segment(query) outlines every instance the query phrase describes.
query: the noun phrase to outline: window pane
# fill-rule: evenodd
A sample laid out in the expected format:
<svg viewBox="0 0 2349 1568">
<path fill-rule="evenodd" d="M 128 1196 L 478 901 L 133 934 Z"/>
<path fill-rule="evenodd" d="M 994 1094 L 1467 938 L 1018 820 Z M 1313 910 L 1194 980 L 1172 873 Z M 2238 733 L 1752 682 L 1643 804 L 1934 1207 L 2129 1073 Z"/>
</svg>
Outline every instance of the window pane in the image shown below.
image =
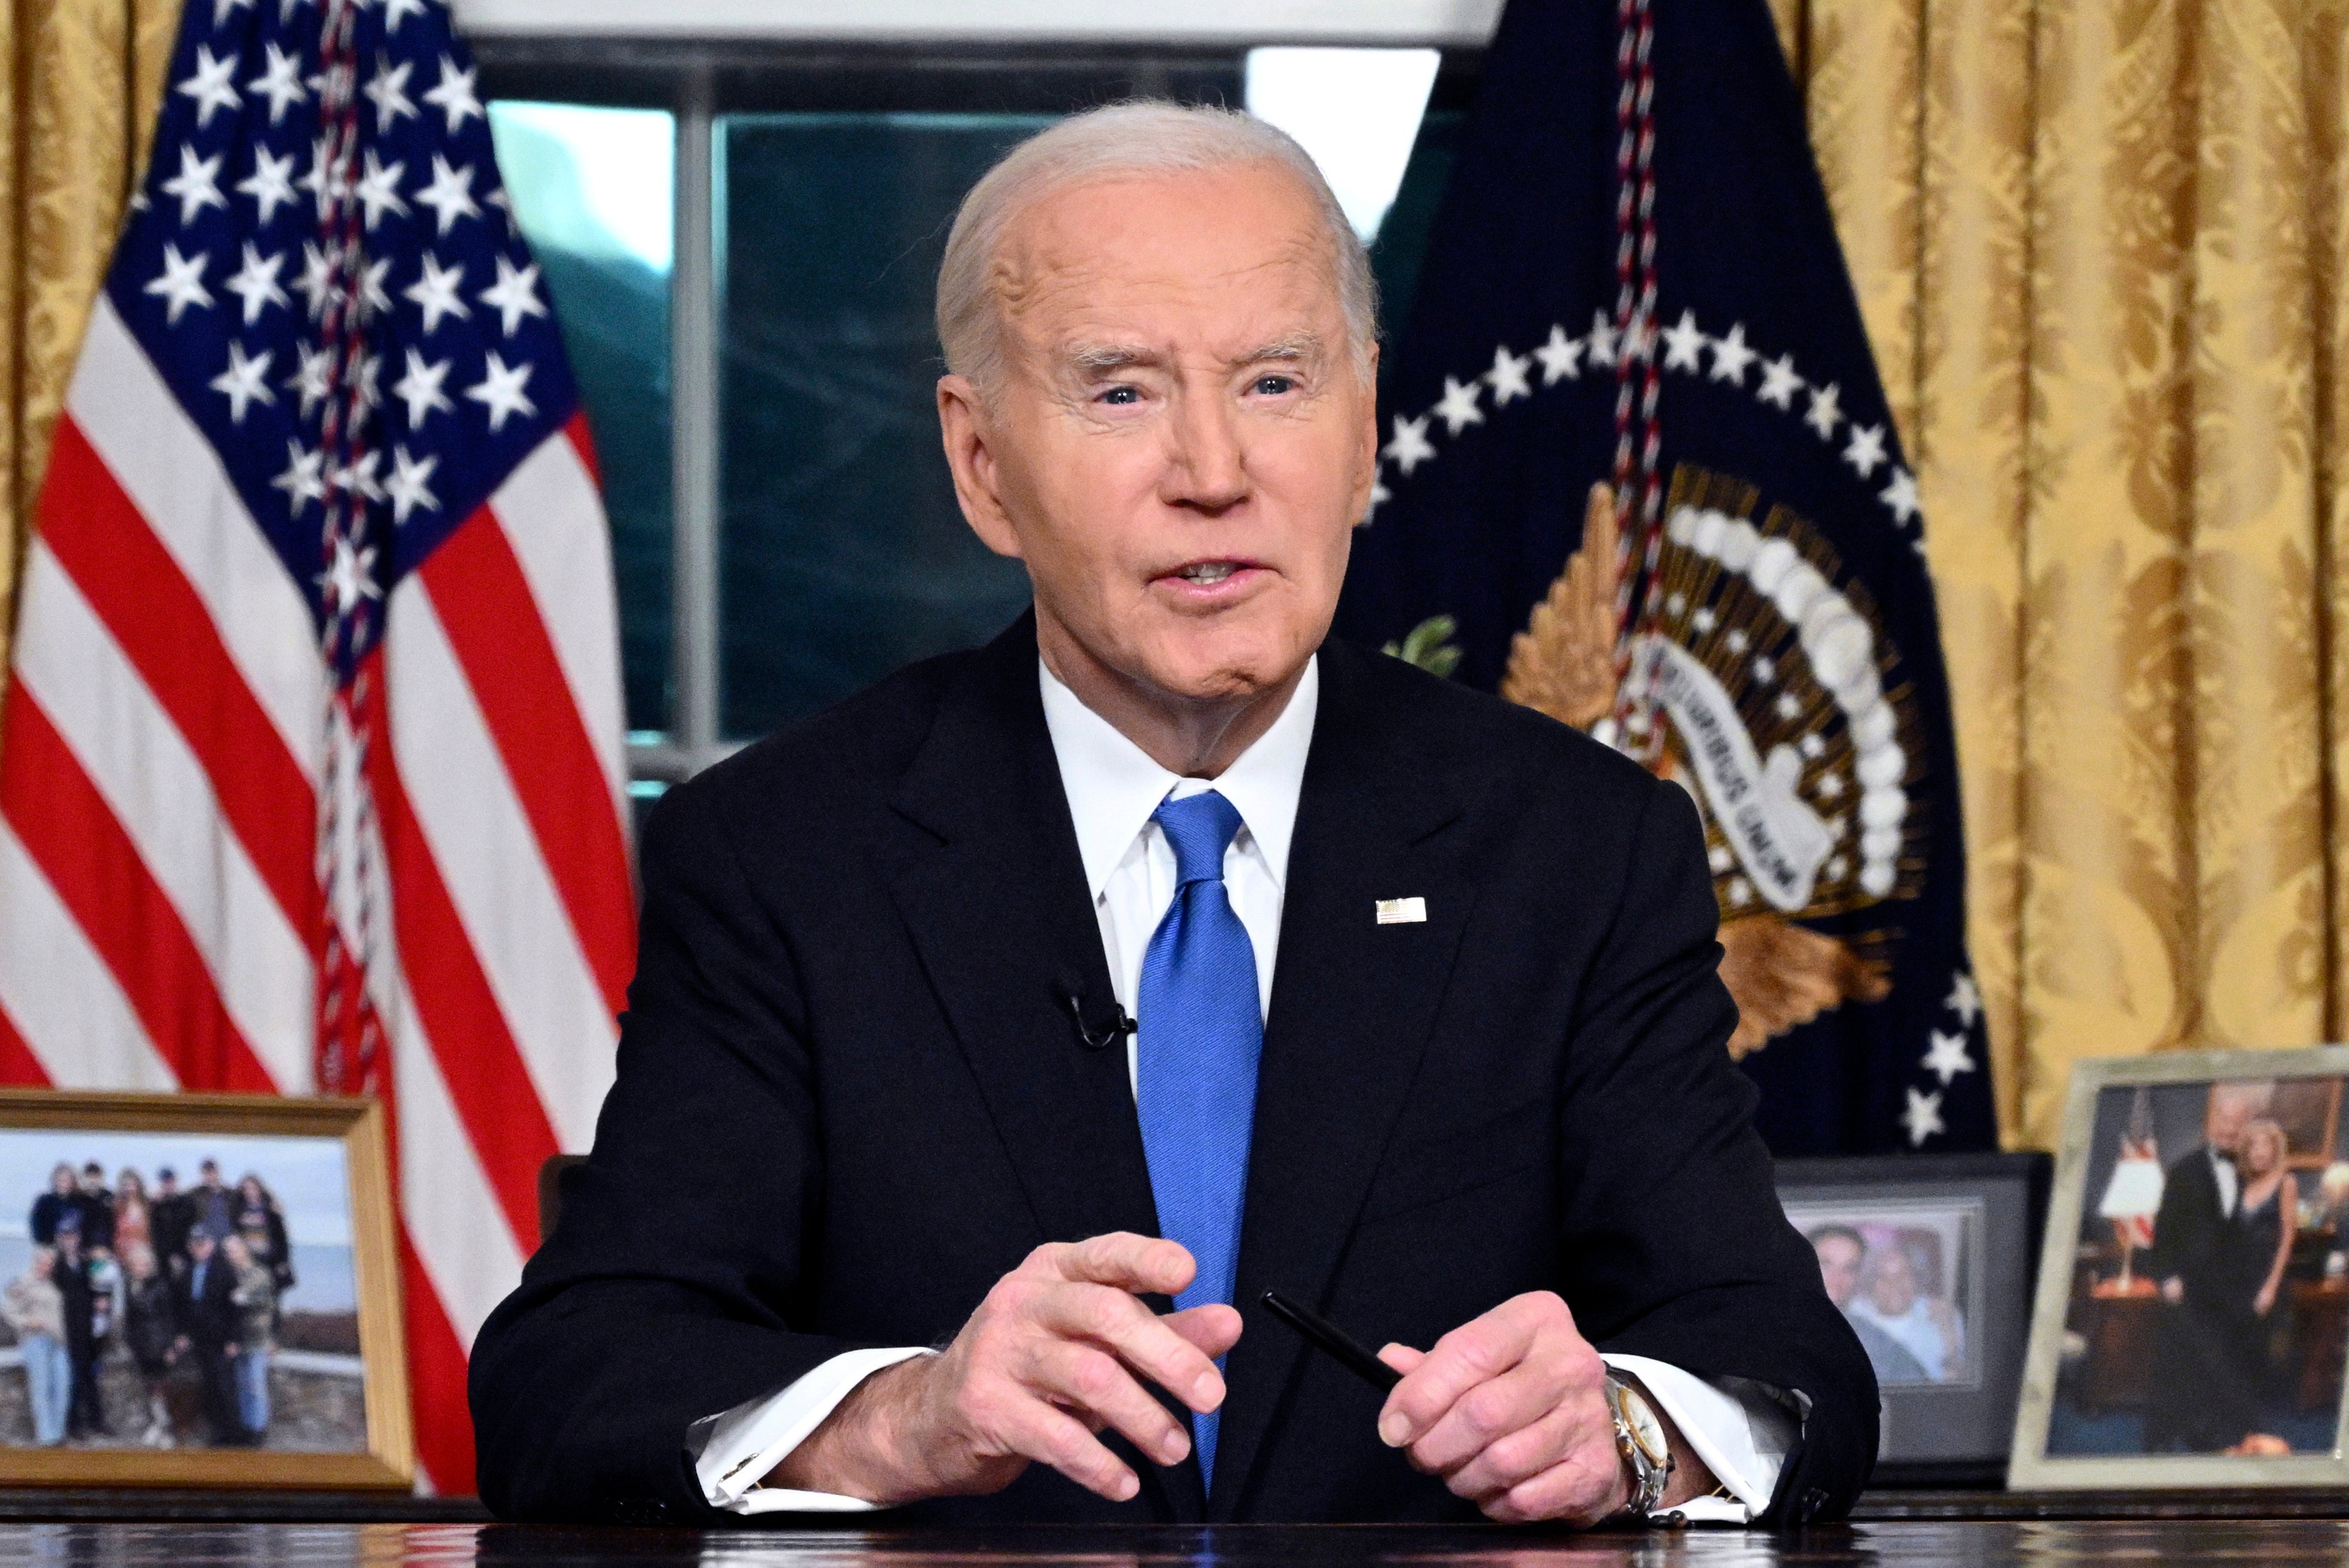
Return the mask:
<svg viewBox="0 0 2349 1568">
<path fill-rule="evenodd" d="M 594 438 L 612 531 L 619 606 L 626 721 L 634 732 L 660 732 L 670 725 L 671 473 L 669 324 L 674 163 L 672 119 L 667 112 L 501 100 L 489 108 L 503 181 L 554 304 Z"/>
<path fill-rule="evenodd" d="M 723 727 L 730 736 L 757 735 L 812 713 L 916 659 L 986 641 L 1019 614 L 1030 597 L 1023 570 L 988 552 L 962 522 L 940 448 L 932 389 L 940 367 L 932 321 L 933 287 L 947 227 L 965 191 L 1006 148 L 1050 121 L 1041 115 L 827 113 L 726 117 L 719 125 L 723 357 L 721 519 Z"/>
</svg>

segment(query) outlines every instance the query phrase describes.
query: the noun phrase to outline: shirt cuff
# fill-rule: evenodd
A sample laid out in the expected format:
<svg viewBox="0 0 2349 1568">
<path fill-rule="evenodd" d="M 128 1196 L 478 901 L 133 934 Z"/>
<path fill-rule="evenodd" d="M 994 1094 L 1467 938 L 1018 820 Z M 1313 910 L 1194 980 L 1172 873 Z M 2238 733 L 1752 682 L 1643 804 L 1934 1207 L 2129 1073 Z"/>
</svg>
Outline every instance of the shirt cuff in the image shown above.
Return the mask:
<svg viewBox="0 0 2349 1568">
<path fill-rule="evenodd" d="M 856 1387 L 875 1372 L 931 1351 L 924 1347 L 881 1347 L 847 1352 L 829 1359 L 777 1393 L 752 1400 L 695 1425 L 705 1430 L 696 1474 L 711 1506 L 732 1513 L 872 1511 L 879 1505 L 846 1495 L 761 1486 L 761 1479 L 792 1452 Z"/>
<path fill-rule="evenodd" d="M 1766 1511 L 1797 1431 L 1791 1415 L 1758 1386 L 1736 1379 L 1710 1383 L 1668 1363 L 1633 1355 L 1602 1354 L 1609 1367 L 1633 1376 L 1731 1495 L 1692 1499 L 1673 1510 L 1692 1523 L 1747 1523 Z"/>
</svg>

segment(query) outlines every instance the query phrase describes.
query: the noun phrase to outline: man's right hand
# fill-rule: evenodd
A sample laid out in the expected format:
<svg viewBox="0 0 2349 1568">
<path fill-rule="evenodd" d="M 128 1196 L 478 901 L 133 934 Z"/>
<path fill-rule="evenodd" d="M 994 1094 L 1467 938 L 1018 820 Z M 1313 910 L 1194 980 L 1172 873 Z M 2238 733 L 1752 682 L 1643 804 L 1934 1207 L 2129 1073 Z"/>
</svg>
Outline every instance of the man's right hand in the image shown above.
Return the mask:
<svg viewBox="0 0 2349 1568">
<path fill-rule="evenodd" d="M 1139 1478 L 1094 1435 L 1113 1428 L 1146 1457 L 1171 1466 L 1190 1451 L 1190 1435 L 1143 1384 L 1155 1383 L 1197 1413 L 1217 1409 L 1226 1391 L 1216 1364 L 1240 1337 L 1241 1316 L 1231 1305 L 1207 1305 L 1159 1317 L 1136 1298 L 1143 1293 L 1174 1295 L 1190 1284 L 1196 1264 L 1178 1243 L 1116 1232 L 1076 1243 L 1042 1245 L 998 1283 L 943 1354 L 905 1361 L 865 1380 L 764 1480 L 766 1485 L 848 1495 L 884 1504 L 1000 1491 L 1033 1462 L 1043 1461 L 1103 1498 L 1125 1501 L 1139 1491 Z"/>
</svg>

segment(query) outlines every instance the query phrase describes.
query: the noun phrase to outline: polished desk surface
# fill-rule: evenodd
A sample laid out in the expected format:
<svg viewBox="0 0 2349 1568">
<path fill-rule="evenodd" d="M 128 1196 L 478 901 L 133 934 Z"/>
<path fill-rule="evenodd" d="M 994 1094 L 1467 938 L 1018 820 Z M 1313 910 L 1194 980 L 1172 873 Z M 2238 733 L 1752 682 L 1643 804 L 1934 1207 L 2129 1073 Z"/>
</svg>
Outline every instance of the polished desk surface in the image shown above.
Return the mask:
<svg viewBox="0 0 2349 1568">
<path fill-rule="evenodd" d="M 467 1502 L 404 1500 L 357 1506 L 345 1500 L 177 1494 L 0 1493 L 0 1568 L 533 1568 L 613 1562 L 637 1568 L 1689 1568 L 1903 1564 L 1925 1568 L 2105 1562 L 2292 1564 L 2349 1563 L 2349 1492 L 2095 1497 L 2077 1494 L 1892 1493 L 1873 1495 L 1852 1522 L 1783 1533 L 1718 1530 L 1571 1533 L 1494 1527 L 1255 1526 L 924 1531 L 847 1526 L 715 1532 L 481 1523 Z"/>
</svg>

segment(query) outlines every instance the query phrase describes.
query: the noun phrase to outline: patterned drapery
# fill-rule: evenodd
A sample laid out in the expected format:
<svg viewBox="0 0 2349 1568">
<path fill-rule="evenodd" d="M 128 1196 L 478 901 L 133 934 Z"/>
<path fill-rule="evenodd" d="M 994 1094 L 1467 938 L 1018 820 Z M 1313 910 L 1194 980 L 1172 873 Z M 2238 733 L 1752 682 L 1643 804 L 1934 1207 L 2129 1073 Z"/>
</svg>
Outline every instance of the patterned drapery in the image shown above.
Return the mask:
<svg viewBox="0 0 2349 1568">
<path fill-rule="evenodd" d="M 180 15 L 179 0 L 7 0 L 0 5 L 0 366 L 6 377 L 0 384 L 0 669 L 4 669 L 16 574 L 48 453 L 49 438 L 128 198 L 144 164 Z"/>
<path fill-rule="evenodd" d="M 2002 1130 L 2010 1145 L 2053 1147 L 2073 1061 L 2185 1047 L 2295 1046 L 2341 1038 L 2349 1003 L 2349 0 L 1773 0 L 1875 348 L 1924 498 L 1957 720 L 1969 836 L 1971 943 L 1992 1023 Z"/>
</svg>

